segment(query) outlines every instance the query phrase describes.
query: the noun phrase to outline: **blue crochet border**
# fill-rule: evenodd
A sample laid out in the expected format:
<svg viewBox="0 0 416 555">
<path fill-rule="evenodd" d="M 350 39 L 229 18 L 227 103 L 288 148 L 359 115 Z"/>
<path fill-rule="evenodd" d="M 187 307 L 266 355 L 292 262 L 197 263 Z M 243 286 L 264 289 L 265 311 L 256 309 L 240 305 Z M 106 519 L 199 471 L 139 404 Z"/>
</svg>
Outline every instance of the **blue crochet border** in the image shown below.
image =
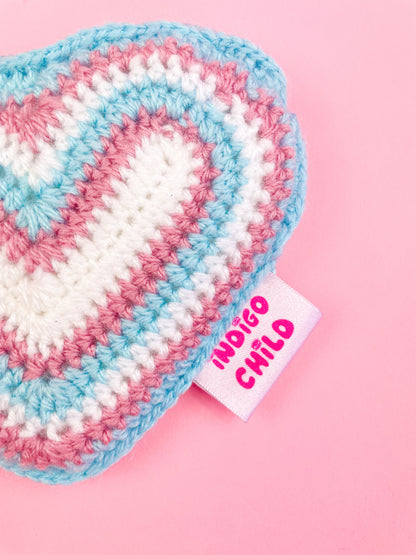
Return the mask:
<svg viewBox="0 0 416 555">
<path fill-rule="evenodd" d="M 22 100 L 28 93 L 40 94 L 45 87 L 55 91 L 59 90 L 56 78 L 59 73 L 70 75 L 70 63 L 75 59 L 87 63 L 91 49 L 96 49 L 105 53 L 110 45 L 114 44 L 122 47 L 131 41 L 143 44 L 150 39 L 161 45 L 166 38 L 172 36 L 176 38 L 179 44 L 191 44 L 197 56 L 205 60 L 218 60 L 223 63 L 236 60 L 239 70 L 247 69 L 250 73 L 247 85 L 247 91 L 256 97 L 256 90 L 259 85 L 278 96 L 281 105 L 286 105 L 286 80 L 281 70 L 272 59 L 249 41 L 201 27 L 169 22 L 160 21 L 136 25 L 110 24 L 81 31 L 53 45 L 14 56 L 0 56 L 0 103 L 5 103 L 12 93 L 16 100 Z"/>
<path fill-rule="evenodd" d="M 91 49 L 101 49 L 104 53 L 110 44 L 123 45 L 132 40 L 142 43 L 151 38 L 157 42 L 174 35 L 180 43 L 192 43 L 198 56 L 206 60 L 236 61 L 240 69 L 250 70 L 249 94 L 255 98 L 257 87 L 261 86 L 277 96 L 277 103 L 286 107 L 285 80 L 281 71 L 271 59 L 248 41 L 198 27 L 166 22 L 156 22 L 138 26 L 113 24 L 80 32 L 52 46 L 13 57 L 0 57 L 0 103 L 4 103 L 11 92 L 18 99 L 31 92 L 38 95 L 44 87 L 54 87 L 57 73 L 69 73 L 69 65 L 72 59 L 86 59 Z M 306 160 L 304 144 L 295 115 L 287 115 L 293 131 L 285 138 L 285 143 L 295 148 L 296 156 L 289 164 L 294 172 L 294 178 L 288 185 L 292 190 L 292 194 L 282 205 L 286 217 L 277 224 L 276 235 L 268 241 L 268 252 L 256 257 L 256 269 L 240 290 L 234 294 L 233 302 L 223 309 L 223 318 L 213 325 L 213 334 L 203 338 L 199 347 L 192 352 L 187 360 L 177 364 L 175 375 L 165 375 L 161 388 L 153 390 L 150 403 L 141 403 L 140 415 L 128 419 L 128 425 L 125 430 L 115 432 L 113 441 L 107 446 L 97 445 L 98 451 L 84 459 L 84 464 L 80 467 L 69 465 L 67 469 L 49 468 L 43 471 L 37 469 L 21 467 L 17 459 L 0 459 L 0 465 L 16 474 L 49 484 L 70 484 L 99 474 L 129 452 L 137 441 L 178 399 L 190 386 L 194 378 L 209 357 L 214 347 L 252 293 L 268 273 L 275 270 L 275 262 L 300 219 L 304 208 L 306 188 Z"/>
</svg>

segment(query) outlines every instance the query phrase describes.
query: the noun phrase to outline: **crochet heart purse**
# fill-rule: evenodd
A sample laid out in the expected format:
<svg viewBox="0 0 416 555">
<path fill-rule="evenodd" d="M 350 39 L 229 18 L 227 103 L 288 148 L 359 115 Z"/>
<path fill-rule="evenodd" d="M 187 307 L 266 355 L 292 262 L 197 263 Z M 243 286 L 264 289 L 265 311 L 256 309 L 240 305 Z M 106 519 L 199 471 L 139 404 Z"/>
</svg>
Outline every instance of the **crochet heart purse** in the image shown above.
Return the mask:
<svg viewBox="0 0 416 555">
<path fill-rule="evenodd" d="M 119 459 L 186 390 L 253 289 L 274 267 L 276 259 L 299 219 L 304 202 L 305 168 L 303 147 L 295 117 L 286 110 L 284 77 L 273 61 L 248 42 L 200 28 L 168 23 L 155 23 L 138 26 L 111 25 L 82 32 L 51 47 L 18 56 L 0 58 L 0 462 L 3 467 L 36 480 L 51 483 L 70 483 L 99 473 Z"/>
</svg>

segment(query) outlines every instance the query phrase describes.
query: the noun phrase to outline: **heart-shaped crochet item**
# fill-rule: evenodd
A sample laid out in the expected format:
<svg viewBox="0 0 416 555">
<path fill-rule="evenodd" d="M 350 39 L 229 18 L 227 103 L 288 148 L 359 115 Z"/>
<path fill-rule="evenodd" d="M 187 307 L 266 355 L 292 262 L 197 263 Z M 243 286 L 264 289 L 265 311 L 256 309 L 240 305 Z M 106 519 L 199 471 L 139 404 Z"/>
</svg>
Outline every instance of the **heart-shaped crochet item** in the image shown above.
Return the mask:
<svg viewBox="0 0 416 555">
<path fill-rule="evenodd" d="M 153 23 L 139 26 L 112 25 L 85 31 L 48 48 L 0 60 L 0 464 L 20 474 L 49 483 L 69 483 L 97 474 L 119 459 L 188 387 L 256 285 L 274 268 L 275 261 L 304 209 L 305 167 L 303 148 L 295 117 L 286 110 L 284 77 L 272 60 L 246 41 L 196 27 L 167 23 Z"/>
</svg>

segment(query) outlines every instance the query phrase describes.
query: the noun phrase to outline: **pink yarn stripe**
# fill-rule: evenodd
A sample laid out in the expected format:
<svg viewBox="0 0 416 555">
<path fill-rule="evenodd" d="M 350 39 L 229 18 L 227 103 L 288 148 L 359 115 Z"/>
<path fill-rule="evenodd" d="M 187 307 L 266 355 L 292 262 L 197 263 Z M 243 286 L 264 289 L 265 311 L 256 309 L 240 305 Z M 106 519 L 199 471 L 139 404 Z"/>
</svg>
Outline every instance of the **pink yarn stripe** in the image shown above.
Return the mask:
<svg viewBox="0 0 416 555">
<path fill-rule="evenodd" d="M 38 97 L 33 94 L 27 95 L 20 104 L 12 97 L 9 98 L 5 107 L 0 109 L 0 125 L 5 127 L 7 133 L 14 133 L 18 135 L 19 140 L 27 142 L 34 153 L 38 152 L 37 141 L 40 139 L 48 143 L 52 142 L 47 127 L 48 126 L 58 127 L 60 124 L 56 116 L 56 111 L 67 112 L 62 100 L 62 97 L 53 93 L 48 89 L 44 89 Z"/>
</svg>

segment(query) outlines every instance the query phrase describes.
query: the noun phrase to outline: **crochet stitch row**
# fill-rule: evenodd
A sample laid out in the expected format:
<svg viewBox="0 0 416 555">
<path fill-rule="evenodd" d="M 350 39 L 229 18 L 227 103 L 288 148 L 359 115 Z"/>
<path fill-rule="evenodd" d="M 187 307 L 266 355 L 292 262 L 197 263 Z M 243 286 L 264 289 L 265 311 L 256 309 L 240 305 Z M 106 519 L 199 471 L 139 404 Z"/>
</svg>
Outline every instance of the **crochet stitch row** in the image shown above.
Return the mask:
<svg viewBox="0 0 416 555">
<path fill-rule="evenodd" d="M 86 32 L 43 52 L 0 62 L 0 80 L 5 74 L 15 84 L 0 112 L 0 448 L 3 453 L 2 465 L 33 478 L 51 483 L 75 481 L 97 473 L 122 456 L 191 383 L 223 331 L 255 285 L 270 268 L 301 214 L 304 194 L 304 157 L 296 120 L 284 109 L 280 72 L 272 62 L 245 42 L 199 29 L 171 24 L 155 24 L 141 27 L 112 26 Z"/>
</svg>

